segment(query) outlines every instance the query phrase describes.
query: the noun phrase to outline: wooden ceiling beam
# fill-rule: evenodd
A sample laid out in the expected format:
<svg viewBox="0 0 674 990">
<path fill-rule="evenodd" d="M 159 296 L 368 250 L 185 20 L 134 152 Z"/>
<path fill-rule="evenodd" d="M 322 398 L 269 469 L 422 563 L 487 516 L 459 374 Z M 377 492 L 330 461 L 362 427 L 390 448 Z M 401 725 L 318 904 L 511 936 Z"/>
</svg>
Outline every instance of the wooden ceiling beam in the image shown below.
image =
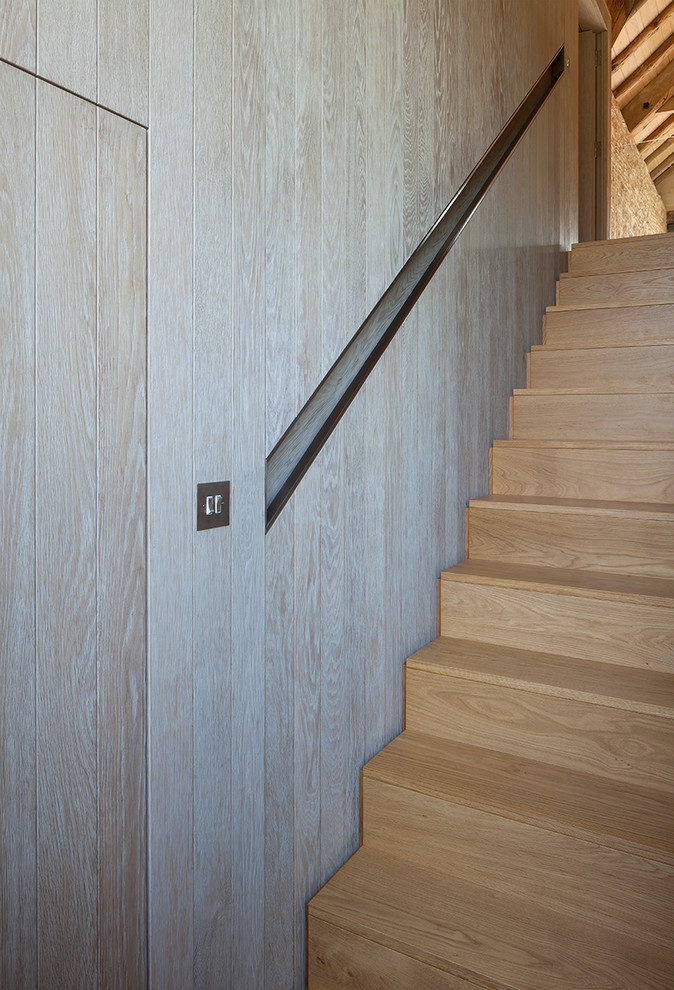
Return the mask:
<svg viewBox="0 0 674 990">
<path fill-rule="evenodd" d="M 668 156 L 657 166 L 650 172 L 652 178 L 654 182 L 659 178 L 674 165 L 674 152 L 673 152 Z"/>
<path fill-rule="evenodd" d="M 636 146 L 642 155 L 652 142 L 656 141 L 661 138 L 665 138 L 670 136 L 670 131 L 674 136 L 674 116 L 670 115 L 667 119 L 663 121 Z"/>
<path fill-rule="evenodd" d="M 641 88 L 642 82 L 646 74 L 655 68 L 663 68 L 674 56 L 674 34 L 672 34 L 650 55 L 642 62 L 640 66 L 613 91 L 614 96 L 621 106 L 627 103 L 637 90 Z"/>
<path fill-rule="evenodd" d="M 613 58 L 612 63 L 612 72 L 617 71 L 634 52 L 644 44 L 662 25 L 666 20 L 674 14 L 674 0 L 670 0 L 672 1 L 658 14 L 649 23 L 626 47 Z"/>
<path fill-rule="evenodd" d="M 612 46 L 616 42 L 623 28 L 627 22 L 648 0 L 606 0 L 612 24 L 611 37 Z"/>
<path fill-rule="evenodd" d="M 650 172 L 665 159 L 668 155 L 674 151 L 674 137 L 670 137 L 662 141 L 658 146 L 652 150 L 650 154 L 646 156 L 644 160 Z"/>
<path fill-rule="evenodd" d="M 629 131 L 633 133 L 646 124 L 670 97 L 674 95 L 674 60 L 668 63 L 660 73 L 629 101 L 622 110 L 625 121 Z"/>
</svg>

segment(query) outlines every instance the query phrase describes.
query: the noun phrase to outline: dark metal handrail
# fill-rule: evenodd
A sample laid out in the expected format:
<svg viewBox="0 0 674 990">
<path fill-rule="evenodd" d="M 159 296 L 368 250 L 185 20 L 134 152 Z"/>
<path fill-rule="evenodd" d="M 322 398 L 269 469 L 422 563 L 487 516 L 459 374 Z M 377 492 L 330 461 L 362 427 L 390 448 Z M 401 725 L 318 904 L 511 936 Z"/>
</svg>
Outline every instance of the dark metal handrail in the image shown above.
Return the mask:
<svg viewBox="0 0 674 990">
<path fill-rule="evenodd" d="M 266 462 L 266 529 L 270 528 L 362 385 L 406 318 L 552 90 L 565 69 L 565 54 L 563 46 L 540 77 L 430 230 L 410 257 L 269 455 Z"/>
</svg>

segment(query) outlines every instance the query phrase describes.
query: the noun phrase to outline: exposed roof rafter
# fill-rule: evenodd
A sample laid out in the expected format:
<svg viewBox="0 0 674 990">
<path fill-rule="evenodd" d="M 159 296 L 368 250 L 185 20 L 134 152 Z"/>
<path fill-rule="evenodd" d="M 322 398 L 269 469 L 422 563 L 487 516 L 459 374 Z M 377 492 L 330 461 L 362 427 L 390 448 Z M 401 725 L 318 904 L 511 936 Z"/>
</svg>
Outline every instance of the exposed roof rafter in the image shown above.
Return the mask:
<svg viewBox="0 0 674 990">
<path fill-rule="evenodd" d="M 674 15 L 674 0 L 671 0 L 667 7 L 658 14 L 646 26 L 627 46 L 612 59 L 612 72 L 617 71 L 627 60 L 632 55 L 651 37 L 666 20 Z"/>
<path fill-rule="evenodd" d="M 664 68 L 674 57 L 674 34 L 672 34 L 650 55 L 641 63 L 637 69 L 614 90 L 614 96 L 621 106 L 629 101 L 630 97 L 641 88 L 643 80 L 647 73 L 657 67 Z"/>
</svg>

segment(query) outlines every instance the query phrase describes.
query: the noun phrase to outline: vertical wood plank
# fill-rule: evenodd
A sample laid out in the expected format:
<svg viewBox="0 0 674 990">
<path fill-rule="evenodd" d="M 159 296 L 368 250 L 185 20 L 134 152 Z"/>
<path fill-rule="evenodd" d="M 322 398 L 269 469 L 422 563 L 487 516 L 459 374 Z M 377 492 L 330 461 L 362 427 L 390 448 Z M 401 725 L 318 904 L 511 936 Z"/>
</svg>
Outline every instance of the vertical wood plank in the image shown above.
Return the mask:
<svg viewBox="0 0 674 990">
<path fill-rule="evenodd" d="M 296 986 L 294 950 L 294 690 L 294 501 L 266 537 L 266 592 L 267 606 L 265 690 L 265 986 L 270 989 Z M 295 79 L 295 4 L 286 0 L 267 0 L 265 66 L 266 79 L 265 188 L 266 216 L 266 450 L 270 451 L 296 413 L 296 374 L 294 338 L 295 314 L 295 175 L 294 171 Z"/>
<path fill-rule="evenodd" d="M 232 479 L 232 424 L 231 225 L 231 32 L 232 0 L 199 0 L 195 5 L 195 100 L 194 145 L 195 153 L 194 208 L 195 242 L 194 270 L 195 478 L 196 482 Z M 194 556 L 194 925 L 195 937 L 194 986 L 200 990 L 228 990 L 231 986 L 232 904 L 232 829 L 238 813 L 231 805 L 232 695 L 231 642 L 232 527 L 196 533 Z"/>
<path fill-rule="evenodd" d="M 345 581 L 342 627 L 342 653 L 345 695 L 343 703 L 348 707 L 348 758 L 358 774 L 364 758 L 365 744 L 365 692 L 367 657 L 366 566 L 353 566 L 366 558 L 366 534 L 367 490 L 370 479 L 365 460 L 365 421 L 366 395 L 362 390 L 344 422 L 344 484 L 339 496 L 343 508 Z M 365 3 L 360 0 L 349 0 L 345 5 L 344 37 L 345 65 L 345 102 L 346 186 L 344 343 L 351 338 L 366 316 L 367 266 L 367 241 L 366 32 Z M 353 795 L 350 815 L 359 815 L 359 775 L 353 782 Z M 359 820 L 355 828 L 355 841 L 359 842 Z"/>
<path fill-rule="evenodd" d="M 0 57 L 10 62 L 34 72 L 36 64 L 36 0 L 4 0 L 0 14 Z"/>
<path fill-rule="evenodd" d="M 321 517 L 322 465 L 318 457 L 291 500 L 295 518 L 294 626 L 295 646 L 294 686 L 294 885 L 295 977 L 298 990 L 304 987 L 306 948 L 306 903 L 317 890 L 320 880 L 321 848 L 321 679 L 320 629 L 321 569 Z M 295 171 L 295 208 L 296 216 L 295 261 L 296 278 L 295 289 L 295 400 L 297 411 L 307 401 L 321 377 L 321 304 L 322 258 L 320 249 L 322 222 L 321 191 L 322 159 L 322 0 L 302 0 L 298 3 L 296 22 Z"/>
<path fill-rule="evenodd" d="M 401 726 L 402 702 L 402 665 L 406 656 L 424 644 L 426 637 L 422 632 L 422 607 L 420 583 L 421 562 L 420 533 L 424 531 L 420 523 L 420 490 L 428 488 L 423 474 L 424 449 L 420 442 L 418 415 L 418 354 L 420 333 L 419 310 L 416 306 L 405 324 L 401 337 L 402 368 L 401 385 L 403 398 L 400 410 L 404 472 L 402 480 L 402 500 L 404 520 L 402 547 L 403 625 L 405 630 L 401 654 L 392 659 L 399 695 L 396 724 Z M 414 251 L 420 240 L 418 187 L 419 181 L 419 127 L 418 114 L 419 92 L 419 0 L 404 0 L 402 34 L 403 97 L 403 263 Z"/>
<path fill-rule="evenodd" d="M 417 407 L 419 448 L 420 452 L 418 494 L 419 546 L 417 602 L 419 631 L 425 641 L 432 639 L 435 627 L 435 596 L 432 591 L 441 566 L 441 546 L 439 520 L 439 507 L 443 499 L 445 480 L 442 472 L 434 470 L 439 460 L 434 453 L 442 442 L 440 427 L 443 418 L 439 409 L 440 392 L 435 383 L 441 360 L 441 336 L 436 301 L 437 289 L 433 286 L 420 300 L 418 306 L 418 341 L 417 345 L 418 377 Z M 418 53 L 419 57 L 417 114 L 418 126 L 417 157 L 418 178 L 417 185 L 417 202 L 420 235 L 425 234 L 434 223 L 436 211 L 433 176 L 435 120 L 434 105 L 434 45 L 433 0 L 420 0 L 418 18 Z"/>
<path fill-rule="evenodd" d="M 233 467 L 232 542 L 237 568 L 232 587 L 232 674 L 233 678 L 232 803 L 236 816 L 233 850 L 232 902 L 234 923 L 232 953 L 233 985 L 242 990 L 257 990 L 264 985 L 264 655 L 265 577 L 264 571 L 265 355 L 265 129 L 265 0 L 233 5 L 233 73 L 232 120 L 233 125 L 232 182 L 233 275 L 232 280 L 233 352 Z"/>
<path fill-rule="evenodd" d="M 149 170 L 148 335 L 148 734 L 149 742 L 148 869 L 149 984 L 152 990 L 185 990 L 192 986 L 194 957 L 193 890 L 193 536 L 195 529 L 193 457 L 193 235 L 192 212 L 193 167 L 193 5 L 191 0 L 163 0 L 152 5 L 150 48 L 151 77 Z"/>
<path fill-rule="evenodd" d="M 386 364 L 383 360 L 373 372 L 366 387 L 366 430 L 364 455 L 368 473 L 365 566 L 367 578 L 366 596 L 367 614 L 365 656 L 365 717 L 366 733 L 364 759 L 369 759 L 387 742 L 386 684 L 387 680 L 385 569 L 386 553 L 385 500 L 386 446 L 381 440 L 386 418 Z M 366 304 L 368 313 L 379 299 L 387 284 L 386 217 L 386 135 L 388 106 L 386 4 L 366 4 L 366 87 L 368 111 L 367 126 L 367 252 L 366 267 L 367 273 Z"/>
<path fill-rule="evenodd" d="M 108 990 L 146 984 L 146 856 L 145 833 L 146 801 L 146 689 L 145 597 L 146 571 L 146 131 L 101 109 L 98 113 L 98 532 L 98 774 L 100 907 L 99 912 L 99 986 Z"/>
<path fill-rule="evenodd" d="M 353 813 L 357 807 L 358 771 L 354 756 L 354 731 L 349 703 L 352 689 L 349 683 L 350 664 L 344 653 L 345 579 L 345 437 L 347 425 L 343 419 L 324 447 L 322 459 L 321 608 L 321 847 L 323 876 L 329 876 L 358 843 L 357 816 Z M 346 7 L 326 1 L 323 6 L 323 100 L 322 245 L 322 373 L 329 369 L 348 339 L 345 275 L 346 271 L 346 171 L 344 167 L 346 152 L 345 93 L 346 45 Z"/>
<path fill-rule="evenodd" d="M 408 521 L 405 517 L 405 473 L 409 467 L 404 442 L 405 403 L 408 396 L 404 391 L 408 331 L 404 327 L 390 347 L 386 362 L 387 385 L 386 430 L 387 457 L 385 479 L 386 505 L 386 585 L 388 592 L 386 619 L 386 642 L 387 664 L 385 705 L 387 734 L 390 738 L 397 733 L 401 724 L 401 679 L 396 670 L 402 665 L 405 562 L 405 537 L 409 530 Z M 404 162 L 403 25 L 403 7 L 398 0 L 388 0 L 386 7 L 387 58 L 386 211 L 387 224 L 386 237 L 387 285 L 403 265 L 405 244 L 404 227 Z"/>
<path fill-rule="evenodd" d="M 149 0 L 97 0 L 98 6 L 98 103 L 143 125 L 148 125 L 149 75 Z"/>
<path fill-rule="evenodd" d="M 3 507 L 0 517 L 0 650 L 2 661 L 0 680 L 0 845 L 2 864 L 0 868 L 0 986 L 26 990 L 37 986 L 36 895 L 35 604 L 35 523 L 32 508 L 35 484 L 35 81 L 17 70 L 0 63 L 0 300 L 0 421 L 2 425 L 0 479 Z"/>
<path fill-rule="evenodd" d="M 37 71 L 40 76 L 94 102 L 97 98 L 97 0 L 39 0 L 37 7 Z"/>
<path fill-rule="evenodd" d="M 95 986 L 97 982 L 97 861 L 96 478 L 96 112 L 93 107 L 46 84 L 38 82 L 37 171 L 37 282 L 36 315 L 37 393 L 37 483 L 49 496 L 37 518 L 36 556 L 37 618 L 38 864 L 39 978 L 42 987 Z"/>
</svg>

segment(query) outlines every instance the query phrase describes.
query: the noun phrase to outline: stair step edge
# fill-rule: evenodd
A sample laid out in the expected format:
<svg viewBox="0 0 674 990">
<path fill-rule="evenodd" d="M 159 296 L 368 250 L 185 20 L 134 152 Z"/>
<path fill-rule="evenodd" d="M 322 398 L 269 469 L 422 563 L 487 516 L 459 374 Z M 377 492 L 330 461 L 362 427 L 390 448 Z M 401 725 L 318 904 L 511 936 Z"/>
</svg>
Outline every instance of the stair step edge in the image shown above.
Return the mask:
<svg viewBox="0 0 674 990">
<path fill-rule="evenodd" d="M 498 561 L 468 559 L 441 573 L 441 581 L 516 588 L 544 593 L 624 602 L 674 608 L 674 579 L 577 570 L 529 565 L 504 564 Z"/>
<path fill-rule="evenodd" d="M 539 695 L 560 698 L 674 720 L 674 675 L 659 671 L 607 664 L 467 641 L 455 640 L 449 637 L 440 637 L 418 651 L 406 660 L 406 668 L 458 679 L 490 684 Z M 530 666 L 530 672 L 508 670 L 508 664 L 512 667 Z M 458 656 L 463 650 L 467 655 L 463 661 Z"/>
<path fill-rule="evenodd" d="M 600 500 L 537 496 L 493 495 L 469 500 L 469 507 L 493 510 L 537 512 L 555 514 L 593 515 L 605 517 L 615 517 L 620 519 L 635 518 L 640 520 L 649 519 L 661 521 L 674 521 L 674 504 L 625 501 Z"/>
<path fill-rule="evenodd" d="M 469 807 L 497 817 L 520 822 L 548 831 L 576 837 L 603 847 L 616 849 L 674 867 L 674 836 L 671 825 L 674 814 L 674 794 L 666 788 L 622 781 L 618 787 L 615 779 L 509 753 L 456 741 L 407 729 L 370 760 L 362 769 L 363 780 L 376 780 L 401 788 L 406 793 L 428 795 L 448 804 Z"/>
</svg>

